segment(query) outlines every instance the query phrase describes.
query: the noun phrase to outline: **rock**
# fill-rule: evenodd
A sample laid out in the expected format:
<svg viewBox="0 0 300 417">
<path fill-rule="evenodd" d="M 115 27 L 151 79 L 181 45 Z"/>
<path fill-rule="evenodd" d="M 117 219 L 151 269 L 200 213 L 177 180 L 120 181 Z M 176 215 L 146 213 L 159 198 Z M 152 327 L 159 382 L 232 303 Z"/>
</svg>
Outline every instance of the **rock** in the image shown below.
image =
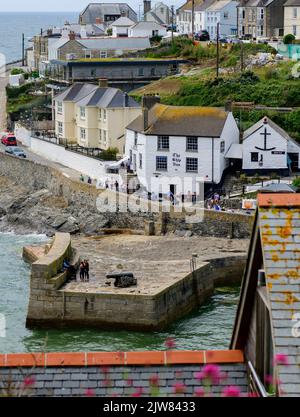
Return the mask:
<svg viewBox="0 0 300 417">
<path fill-rule="evenodd" d="M 176 236 L 181 237 L 185 237 L 185 234 L 188 232 L 185 230 L 176 230 L 175 233 Z"/>
<path fill-rule="evenodd" d="M 186 231 L 184 237 L 192 237 L 193 235 L 192 231 Z"/>
<path fill-rule="evenodd" d="M 68 220 L 68 216 L 66 215 L 58 215 L 54 220 L 49 223 L 49 225 L 55 229 L 58 229 L 64 225 Z"/>
<path fill-rule="evenodd" d="M 109 219 L 105 218 L 104 216 L 98 215 L 94 215 L 90 214 L 87 218 L 83 219 L 82 218 L 82 222 L 80 222 L 80 227 L 81 231 L 89 235 L 99 233 L 101 228 L 106 228 L 110 227 L 110 223 Z"/>
<path fill-rule="evenodd" d="M 80 230 L 80 228 L 78 224 L 71 222 L 68 221 L 64 223 L 58 230 L 60 232 L 74 234 L 78 233 Z"/>
</svg>

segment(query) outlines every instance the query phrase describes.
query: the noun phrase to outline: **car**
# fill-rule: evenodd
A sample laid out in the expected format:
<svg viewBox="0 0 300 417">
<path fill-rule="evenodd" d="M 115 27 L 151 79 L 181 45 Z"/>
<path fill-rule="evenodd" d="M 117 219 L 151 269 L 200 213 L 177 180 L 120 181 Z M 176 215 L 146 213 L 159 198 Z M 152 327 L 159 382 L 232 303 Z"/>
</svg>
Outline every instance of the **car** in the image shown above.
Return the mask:
<svg viewBox="0 0 300 417">
<path fill-rule="evenodd" d="M 7 133 L 9 134 L 4 134 L 1 139 L 1 143 L 5 145 L 6 146 L 17 146 L 17 142 L 16 138 L 13 134 Z"/>
<path fill-rule="evenodd" d="M 208 32 L 209 31 L 203 30 L 199 32 L 200 33 L 195 34 L 195 40 L 202 41 L 208 41 L 210 40 L 210 36 Z"/>
<path fill-rule="evenodd" d="M 20 148 L 16 146 L 9 146 L 11 147 L 7 147 L 7 150 L 6 148 L 5 152 L 14 156 L 20 157 L 22 158 L 26 158 L 26 155 L 24 151 Z"/>
</svg>

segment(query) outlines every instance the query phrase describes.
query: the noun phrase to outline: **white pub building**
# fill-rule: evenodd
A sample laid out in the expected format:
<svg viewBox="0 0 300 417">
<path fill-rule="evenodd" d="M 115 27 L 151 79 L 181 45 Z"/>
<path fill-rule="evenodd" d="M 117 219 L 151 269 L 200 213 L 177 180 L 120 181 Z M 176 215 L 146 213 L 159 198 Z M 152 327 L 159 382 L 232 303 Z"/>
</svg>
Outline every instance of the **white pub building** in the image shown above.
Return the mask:
<svg viewBox="0 0 300 417">
<path fill-rule="evenodd" d="M 150 193 L 160 194 L 189 195 L 189 193 L 200 193 L 200 184 L 205 183 L 206 188 L 210 188 L 212 184 L 219 184 L 229 163 L 225 156 L 231 145 L 239 143 L 239 131 L 235 120 L 231 111 L 218 108 L 191 106 L 171 106 L 159 104 L 159 97 L 153 96 L 144 96 L 142 107 L 142 115 L 133 121 L 126 129 L 126 140 L 125 151 L 130 160 L 131 167 L 136 174 L 141 185 Z"/>
</svg>

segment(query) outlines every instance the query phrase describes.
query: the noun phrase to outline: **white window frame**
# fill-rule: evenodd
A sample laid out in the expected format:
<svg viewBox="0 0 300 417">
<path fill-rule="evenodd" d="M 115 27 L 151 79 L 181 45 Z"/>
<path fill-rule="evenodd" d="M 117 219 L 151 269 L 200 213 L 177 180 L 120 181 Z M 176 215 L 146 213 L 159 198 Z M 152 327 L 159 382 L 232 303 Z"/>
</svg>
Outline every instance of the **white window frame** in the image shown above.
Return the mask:
<svg viewBox="0 0 300 417">
<path fill-rule="evenodd" d="M 157 157 L 156 155 L 156 170 L 159 171 L 168 171 L 168 157 L 166 156 L 162 156 L 158 155 Z"/>
<path fill-rule="evenodd" d="M 83 120 L 87 119 L 86 118 L 86 111 L 85 107 L 81 106 L 80 107 L 79 111 L 80 115 L 80 119 Z"/>
<path fill-rule="evenodd" d="M 84 128 L 80 128 L 80 139 L 82 142 L 86 142 L 86 129 Z"/>
<path fill-rule="evenodd" d="M 198 158 L 192 157 L 187 157 L 186 160 L 186 172 L 189 173 L 197 173 L 199 168 L 199 163 Z"/>
<path fill-rule="evenodd" d="M 220 152 L 222 155 L 225 151 L 225 141 L 221 141 L 220 144 Z"/>
<path fill-rule="evenodd" d="M 169 136 L 163 135 L 157 137 L 157 150 L 160 151 L 169 151 L 170 147 L 170 140 Z"/>
<path fill-rule="evenodd" d="M 58 101 L 57 104 L 57 114 L 58 114 L 62 115 L 63 113 L 63 103 L 60 101 Z"/>
<path fill-rule="evenodd" d="M 103 121 L 106 122 L 107 120 L 107 110 L 105 109 L 103 109 Z"/>
<path fill-rule="evenodd" d="M 59 136 L 63 136 L 63 122 L 58 121 L 58 125 L 57 126 L 58 130 L 58 134 Z"/>
<path fill-rule="evenodd" d="M 107 51 L 106 50 L 104 51 L 100 51 L 99 53 L 100 59 L 104 59 L 107 58 Z"/>
</svg>

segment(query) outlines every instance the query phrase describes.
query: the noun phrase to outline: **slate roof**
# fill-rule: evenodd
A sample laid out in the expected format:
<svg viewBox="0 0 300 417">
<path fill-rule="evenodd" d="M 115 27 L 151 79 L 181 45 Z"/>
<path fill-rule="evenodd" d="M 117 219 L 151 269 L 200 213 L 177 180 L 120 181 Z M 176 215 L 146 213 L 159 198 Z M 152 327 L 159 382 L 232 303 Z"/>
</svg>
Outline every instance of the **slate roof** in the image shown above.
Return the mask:
<svg viewBox="0 0 300 417">
<path fill-rule="evenodd" d="M 287 7 L 300 6 L 300 0 L 288 0 L 284 3 L 284 7 Z"/>
<path fill-rule="evenodd" d="M 300 272 L 299 268 L 300 254 L 300 194 L 260 194 L 258 198 L 259 208 L 259 222 L 264 264 L 268 294 L 269 294 L 275 353 L 288 355 L 289 366 L 278 366 L 278 376 L 281 382 L 281 389 L 284 396 L 300 396 L 300 337 L 293 337 L 292 328 L 295 323 L 294 314 L 300 314 Z"/>
<path fill-rule="evenodd" d="M 83 11 L 80 15 L 81 19 L 84 23 L 95 23 L 97 18 L 104 18 L 104 15 L 120 15 L 120 17 L 123 13 L 130 15 L 132 19 L 133 17 L 137 18 L 137 16 L 133 9 L 129 5 L 125 3 L 90 3 Z"/>
<path fill-rule="evenodd" d="M 122 27 L 127 26 L 129 27 L 135 24 L 136 23 L 132 20 L 126 17 L 122 17 L 124 16 L 121 17 L 112 23 L 111 22 L 110 27 Z"/>
<path fill-rule="evenodd" d="M 206 0 L 201 4 L 200 4 L 195 7 L 195 11 L 204 11 L 210 7 L 213 3 L 215 3 L 216 0 Z"/>
<path fill-rule="evenodd" d="M 250 332 L 251 314 L 254 308 L 258 277 L 258 270 L 263 268 L 265 273 L 266 281 L 265 289 L 270 311 L 271 328 L 274 347 L 274 355 L 281 354 L 286 354 L 289 365 L 275 365 L 275 375 L 280 380 L 279 391 L 279 396 L 300 396 L 300 337 L 294 333 L 294 325 L 299 322 L 300 310 L 300 194 L 294 193 L 259 193 L 258 198 L 258 208 L 251 240 L 248 259 L 242 284 L 240 299 L 231 344 L 231 348 L 245 349 Z"/>
<path fill-rule="evenodd" d="M 97 86 L 92 84 L 84 83 L 74 83 L 74 84 L 61 93 L 56 96 L 55 99 L 57 101 L 70 101 L 75 102 L 85 97 L 97 88 Z"/>
<path fill-rule="evenodd" d="M 184 396 L 188 396 L 192 397 L 201 386 L 195 375 L 202 367 L 194 365 L 162 366 L 113 366 L 109 368 L 107 373 L 102 370 L 100 366 L 84 367 L 86 366 L 64 367 L 35 368 L 30 371 L 30 376 L 34 377 L 35 382 L 30 389 L 30 395 L 40 397 L 71 397 L 86 397 L 87 388 L 93 390 L 93 395 L 106 397 L 116 395 L 121 397 L 126 396 L 130 397 L 137 389 L 142 388 L 143 392 L 142 396 L 150 396 L 151 392 L 149 379 L 154 375 L 158 375 L 160 395 L 165 396 L 174 396 L 174 384 L 178 381 L 182 383 L 186 386 Z M 224 364 L 220 365 L 221 372 L 228 375 L 228 378 L 223 380 L 218 384 L 213 385 L 211 391 L 213 396 L 220 396 L 223 389 L 227 386 L 233 385 L 239 388 L 242 393 L 246 394 L 248 389 L 247 380 L 247 373 L 245 364 Z M 16 368 L 0 368 L 0 396 L 2 389 L 5 396 L 5 381 L 9 381 L 15 386 L 23 383 L 25 374 L 24 369 Z"/>
<path fill-rule="evenodd" d="M 125 106 L 125 99 L 127 99 L 127 107 L 139 108 L 140 106 L 134 99 L 122 91 L 118 89 L 114 88 L 102 88 L 98 87 L 88 95 L 82 99 L 77 102 L 77 106 L 90 106 L 102 108 L 121 108 Z"/>
<path fill-rule="evenodd" d="M 83 83 L 75 83 L 59 95 L 55 97 L 55 101 L 69 101 L 76 102 L 80 106 L 90 106 L 102 108 L 120 108 L 125 106 L 125 99 L 127 99 L 127 107 L 139 108 L 140 106 L 133 98 L 129 96 L 125 93 L 118 89 L 109 87 L 105 88 L 101 88 L 93 84 Z"/>
<path fill-rule="evenodd" d="M 142 21 L 144 22 L 139 22 L 135 24 L 131 27 L 131 29 L 146 30 L 155 30 L 164 29 L 164 26 L 161 25 L 156 22 L 148 21 Z"/>
<path fill-rule="evenodd" d="M 242 1 L 239 5 L 239 7 L 267 7 L 276 0 L 245 0 L 247 1 Z"/>
<path fill-rule="evenodd" d="M 252 126 L 247 130 L 245 131 L 243 136 L 243 140 L 245 140 L 250 136 L 256 132 L 258 130 L 265 125 L 264 121 L 266 120 L 268 125 L 272 128 L 279 134 L 288 141 L 292 140 L 288 133 L 280 127 L 268 117 L 264 117 L 259 121 Z"/>
<path fill-rule="evenodd" d="M 148 37 L 136 37 L 138 38 L 132 37 L 131 38 L 125 37 L 115 37 L 117 38 L 109 37 L 105 37 L 101 38 L 79 39 L 78 42 L 86 48 L 95 50 L 99 49 L 108 50 L 133 50 L 146 49 L 151 47 L 150 41 Z"/>
<path fill-rule="evenodd" d="M 140 116 L 131 123 L 127 128 L 127 129 L 145 133 L 147 135 L 162 135 L 185 136 L 212 137 L 220 137 L 223 131 L 228 115 L 228 114 L 225 110 L 218 108 L 214 108 L 194 106 L 171 106 L 160 104 L 156 104 L 149 112 L 149 128 L 144 132 L 143 116 Z"/>
</svg>

